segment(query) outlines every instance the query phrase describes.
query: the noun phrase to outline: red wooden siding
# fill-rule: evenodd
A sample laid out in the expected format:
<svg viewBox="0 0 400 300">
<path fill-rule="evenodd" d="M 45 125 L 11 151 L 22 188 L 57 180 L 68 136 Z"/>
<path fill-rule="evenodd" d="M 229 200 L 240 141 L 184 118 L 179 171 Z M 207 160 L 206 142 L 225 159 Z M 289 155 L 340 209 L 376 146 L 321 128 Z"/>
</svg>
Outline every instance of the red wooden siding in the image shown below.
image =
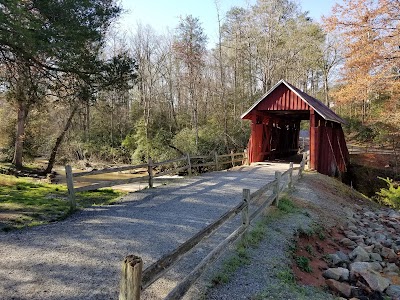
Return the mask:
<svg viewBox="0 0 400 300">
<path fill-rule="evenodd" d="M 275 111 L 284 110 L 310 110 L 310 106 L 296 94 L 292 90 L 288 89 L 285 85 L 279 85 L 276 89 L 271 92 L 265 99 L 256 106 L 256 110 L 271 110 Z"/>
<path fill-rule="evenodd" d="M 310 164 L 311 168 L 321 173 L 333 176 L 346 172 L 349 161 L 349 155 L 341 125 L 343 120 L 321 102 L 283 81 L 282 81 L 252 106 L 247 112 L 243 114 L 242 119 L 252 119 L 251 134 L 248 146 L 249 162 L 256 162 L 294 154 L 298 148 L 299 142 L 300 119 L 310 118 Z"/>
</svg>

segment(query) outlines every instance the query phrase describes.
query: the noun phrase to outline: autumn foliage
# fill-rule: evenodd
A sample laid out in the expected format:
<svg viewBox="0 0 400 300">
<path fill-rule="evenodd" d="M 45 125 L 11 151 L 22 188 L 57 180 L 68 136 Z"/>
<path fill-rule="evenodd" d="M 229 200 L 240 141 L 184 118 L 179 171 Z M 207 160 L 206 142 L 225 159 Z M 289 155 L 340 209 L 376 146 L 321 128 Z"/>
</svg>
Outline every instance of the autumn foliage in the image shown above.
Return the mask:
<svg viewBox="0 0 400 300">
<path fill-rule="evenodd" d="M 372 121 L 380 119 L 388 120 L 398 124 L 399 117 L 394 108 L 399 104 L 400 49 L 399 30 L 400 2 L 387 0 L 345 0 L 335 5 L 330 16 L 324 19 L 324 25 L 327 30 L 336 34 L 340 39 L 344 61 L 341 73 L 340 87 L 334 91 L 332 96 L 336 99 L 337 103 L 347 108 L 347 112 L 352 116 L 360 117 L 363 122 Z"/>
</svg>

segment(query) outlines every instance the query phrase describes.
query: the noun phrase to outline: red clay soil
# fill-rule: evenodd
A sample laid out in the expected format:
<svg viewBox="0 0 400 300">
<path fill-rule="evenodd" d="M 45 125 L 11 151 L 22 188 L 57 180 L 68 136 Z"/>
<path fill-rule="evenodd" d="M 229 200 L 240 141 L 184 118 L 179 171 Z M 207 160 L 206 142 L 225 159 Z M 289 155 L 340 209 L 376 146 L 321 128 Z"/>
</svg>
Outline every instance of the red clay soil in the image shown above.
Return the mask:
<svg viewBox="0 0 400 300">
<path fill-rule="evenodd" d="M 296 245 L 297 245 L 296 250 L 293 255 L 292 270 L 297 281 L 301 284 L 315 286 L 325 286 L 325 279 L 322 275 L 323 271 L 328 268 L 327 264 L 324 258 L 328 254 L 336 253 L 338 250 L 348 254 L 349 250 L 339 245 L 338 241 L 344 237 L 342 234 L 338 233 L 337 229 L 332 229 L 328 231 L 322 231 L 325 238 L 321 239 L 317 233 L 310 236 L 303 233 L 299 235 Z M 310 261 L 309 265 L 311 268 L 312 272 L 308 273 L 301 270 L 297 265 L 295 259 L 302 256 L 307 257 Z"/>
</svg>

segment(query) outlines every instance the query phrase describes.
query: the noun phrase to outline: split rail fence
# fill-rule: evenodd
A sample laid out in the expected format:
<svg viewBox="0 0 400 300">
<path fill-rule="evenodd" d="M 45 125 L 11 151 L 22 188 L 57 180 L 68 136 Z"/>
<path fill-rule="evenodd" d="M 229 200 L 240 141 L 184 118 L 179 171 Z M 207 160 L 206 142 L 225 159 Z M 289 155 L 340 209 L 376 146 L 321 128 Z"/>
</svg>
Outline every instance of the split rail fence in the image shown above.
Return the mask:
<svg viewBox="0 0 400 300">
<path fill-rule="evenodd" d="M 152 188 L 154 183 L 155 178 L 186 171 L 188 175 L 192 175 L 193 170 L 206 170 L 203 168 L 213 168 L 213 170 L 220 170 L 226 168 L 226 166 L 231 166 L 233 167 L 239 163 L 244 164 L 247 160 L 247 155 L 246 151 L 238 153 L 230 152 L 232 153 L 221 155 L 216 154 L 212 155 L 192 155 L 188 154 L 176 159 L 159 162 L 153 162 L 151 158 L 144 164 L 125 166 L 121 167 L 73 173 L 70 165 L 65 165 L 66 178 L 68 190 L 68 196 L 71 209 L 76 209 L 75 193 L 79 192 L 95 190 L 102 188 L 131 183 L 147 181 L 149 188 Z M 110 173 L 123 172 L 135 170 L 142 170 L 144 169 L 148 170 L 143 172 L 143 175 L 137 177 L 112 181 L 105 181 L 81 187 L 74 187 L 74 178 Z"/>
<path fill-rule="evenodd" d="M 237 215 L 241 213 L 242 224 L 232 233 L 209 253 L 164 299 L 166 300 L 181 299 L 210 263 L 212 263 L 224 249 L 247 231 L 249 225 L 263 213 L 267 207 L 273 204 L 277 206 L 279 202 L 280 193 L 286 189 L 292 187 L 295 180 L 301 178 L 305 167 L 308 161 L 308 153 L 303 153 L 303 158 L 299 167 L 294 168 L 292 163 L 290 163 L 289 169 L 282 173 L 278 171 L 275 172 L 275 179 L 265 185 L 255 192 L 251 193 L 249 189 L 243 189 L 242 201 L 236 207 L 232 208 L 211 224 L 206 227 L 173 251 L 165 255 L 142 271 L 143 263 L 142 258 L 131 254 L 125 258 L 122 265 L 122 274 L 120 284 L 120 289 L 119 300 L 139 300 L 141 291 L 147 288 L 164 274 L 182 257 L 205 238 L 215 232 L 223 224 Z M 258 206 L 255 211 L 249 214 L 249 204 L 262 197 L 266 197 L 262 204 Z M 299 170 L 295 179 L 292 172 Z M 268 196 L 264 195 L 271 190 L 272 194 Z"/>
</svg>

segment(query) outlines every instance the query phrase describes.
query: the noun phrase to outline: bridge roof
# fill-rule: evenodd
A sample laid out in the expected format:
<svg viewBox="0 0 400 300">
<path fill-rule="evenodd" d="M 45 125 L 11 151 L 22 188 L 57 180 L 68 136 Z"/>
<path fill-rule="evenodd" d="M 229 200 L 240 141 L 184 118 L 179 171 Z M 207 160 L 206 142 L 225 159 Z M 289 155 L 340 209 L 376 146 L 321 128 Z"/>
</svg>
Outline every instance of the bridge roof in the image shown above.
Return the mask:
<svg viewBox="0 0 400 300">
<path fill-rule="evenodd" d="M 272 94 L 279 86 L 284 85 L 295 94 L 310 107 L 316 112 L 324 119 L 333 122 L 345 124 L 346 122 L 334 112 L 327 106 L 317 99 L 311 96 L 304 92 L 282 79 L 273 87 L 265 94 L 258 100 L 244 113 L 241 116 L 242 119 L 249 119 L 252 111 L 256 109 L 259 104 L 268 98 L 268 96 Z"/>
</svg>

